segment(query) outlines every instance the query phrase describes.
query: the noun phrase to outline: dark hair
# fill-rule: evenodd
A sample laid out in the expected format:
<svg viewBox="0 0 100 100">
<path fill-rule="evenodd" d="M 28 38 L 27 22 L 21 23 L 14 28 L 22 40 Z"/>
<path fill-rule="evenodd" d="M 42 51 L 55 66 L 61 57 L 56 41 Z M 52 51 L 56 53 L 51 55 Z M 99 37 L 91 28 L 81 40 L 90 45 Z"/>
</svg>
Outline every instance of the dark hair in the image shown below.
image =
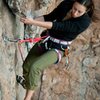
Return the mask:
<svg viewBox="0 0 100 100">
<path fill-rule="evenodd" d="M 87 8 L 87 12 L 90 18 L 91 17 L 92 17 L 94 10 L 94 4 L 92 0 L 74 0 L 77 2 L 83 5 Z"/>
</svg>

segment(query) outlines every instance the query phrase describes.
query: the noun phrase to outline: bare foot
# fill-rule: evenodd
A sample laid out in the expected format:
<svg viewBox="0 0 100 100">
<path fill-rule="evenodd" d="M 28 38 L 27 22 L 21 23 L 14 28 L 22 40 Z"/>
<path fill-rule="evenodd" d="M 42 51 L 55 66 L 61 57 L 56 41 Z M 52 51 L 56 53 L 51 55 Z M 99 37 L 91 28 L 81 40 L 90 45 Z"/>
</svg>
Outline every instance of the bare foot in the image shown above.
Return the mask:
<svg viewBox="0 0 100 100">
<path fill-rule="evenodd" d="M 26 93 L 24 100 L 31 100 L 34 92 L 34 90 L 27 90 Z"/>
</svg>

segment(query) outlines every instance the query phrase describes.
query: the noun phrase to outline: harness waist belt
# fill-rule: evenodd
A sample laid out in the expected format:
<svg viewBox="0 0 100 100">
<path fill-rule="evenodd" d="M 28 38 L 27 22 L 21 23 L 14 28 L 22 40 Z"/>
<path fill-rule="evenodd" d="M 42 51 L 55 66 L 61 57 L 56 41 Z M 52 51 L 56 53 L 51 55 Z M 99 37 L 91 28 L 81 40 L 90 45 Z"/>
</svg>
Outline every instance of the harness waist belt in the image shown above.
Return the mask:
<svg viewBox="0 0 100 100">
<path fill-rule="evenodd" d="M 53 42 L 58 43 L 64 45 L 69 45 L 73 42 L 69 41 L 65 41 L 54 38 L 50 36 L 49 39 Z"/>
</svg>

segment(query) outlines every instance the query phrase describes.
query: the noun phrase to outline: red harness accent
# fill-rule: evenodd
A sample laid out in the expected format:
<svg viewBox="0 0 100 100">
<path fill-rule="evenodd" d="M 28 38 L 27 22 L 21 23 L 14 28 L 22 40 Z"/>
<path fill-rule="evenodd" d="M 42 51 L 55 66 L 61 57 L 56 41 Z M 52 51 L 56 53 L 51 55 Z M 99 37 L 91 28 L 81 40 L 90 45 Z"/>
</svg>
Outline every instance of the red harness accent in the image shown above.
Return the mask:
<svg viewBox="0 0 100 100">
<path fill-rule="evenodd" d="M 18 46 L 21 57 L 23 62 L 24 62 L 24 57 L 22 51 L 21 44 L 25 42 L 28 42 L 33 43 L 31 42 L 35 43 L 40 42 L 38 41 L 42 40 L 48 36 L 44 36 L 42 37 L 33 38 L 29 38 L 22 40 L 18 40 Z"/>
<path fill-rule="evenodd" d="M 44 36 L 42 37 L 32 38 L 28 38 L 23 40 L 19 40 L 18 43 L 21 43 L 19 44 L 26 42 L 28 42 L 33 43 L 31 42 L 35 43 L 38 42 L 43 39 L 47 37 L 48 36 Z"/>
</svg>

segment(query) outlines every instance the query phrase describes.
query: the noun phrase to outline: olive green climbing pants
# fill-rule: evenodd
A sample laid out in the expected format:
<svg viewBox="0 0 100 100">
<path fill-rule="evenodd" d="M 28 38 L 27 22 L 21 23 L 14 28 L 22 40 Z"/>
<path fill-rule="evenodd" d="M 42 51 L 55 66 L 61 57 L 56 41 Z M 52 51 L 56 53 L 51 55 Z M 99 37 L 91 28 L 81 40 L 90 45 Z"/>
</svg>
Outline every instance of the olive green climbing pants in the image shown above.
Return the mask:
<svg viewBox="0 0 100 100">
<path fill-rule="evenodd" d="M 39 43 L 36 43 L 30 51 L 23 64 L 23 77 L 24 77 L 26 82 L 25 83 L 26 89 L 33 90 L 36 88 L 41 77 L 41 72 L 50 65 L 54 63 L 58 60 L 58 55 L 54 49 L 48 50 L 49 51 L 44 51 L 40 48 Z"/>
</svg>

